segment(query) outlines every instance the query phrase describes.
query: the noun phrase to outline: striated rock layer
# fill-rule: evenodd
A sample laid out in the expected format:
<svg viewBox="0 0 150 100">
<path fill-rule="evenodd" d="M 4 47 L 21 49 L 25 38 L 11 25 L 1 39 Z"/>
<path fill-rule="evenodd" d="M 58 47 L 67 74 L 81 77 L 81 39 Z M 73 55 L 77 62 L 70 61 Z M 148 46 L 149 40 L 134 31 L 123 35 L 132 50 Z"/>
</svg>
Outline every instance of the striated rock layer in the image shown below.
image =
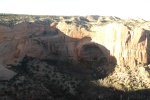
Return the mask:
<svg viewBox="0 0 150 100">
<path fill-rule="evenodd" d="M 58 23 L 54 23 L 49 26 L 31 23 L 22 23 L 17 25 L 12 28 L 9 28 L 4 26 L 0 26 L 0 60 L 2 64 L 6 65 L 13 64 L 17 64 L 25 55 L 35 57 L 42 59 L 60 60 L 78 63 L 80 60 L 91 61 L 100 61 L 104 59 L 111 62 L 116 63 L 119 65 L 131 66 L 135 66 L 139 64 L 148 64 L 150 61 L 150 41 L 149 43 L 150 37 L 150 31 L 144 29 L 138 28 L 132 31 L 125 26 L 121 24 L 117 24 L 115 23 L 111 24 L 101 27 L 96 27 L 92 30 L 88 30 L 82 27 L 76 25 L 72 23 L 72 24 L 62 21 Z"/>
<path fill-rule="evenodd" d="M 110 55 L 114 56 L 116 58 L 117 62 L 118 65 L 135 66 L 139 64 L 148 64 L 150 61 L 150 40 L 150 31 L 141 28 L 137 28 L 132 31 L 128 29 L 128 28 L 121 24 L 119 24 L 113 23 L 115 24 L 110 24 L 96 31 L 97 32 L 97 36 L 93 38 L 93 41 L 103 45 L 109 50 L 110 50 Z M 110 60 L 112 60 L 111 58 Z"/>
<path fill-rule="evenodd" d="M 96 60 L 102 59 L 100 58 L 105 57 L 110 61 L 119 65 L 128 66 L 135 66 L 139 64 L 148 64 L 150 61 L 150 41 L 149 43 L 150 37 L 150 31 L 142 28 L 137 28 L 133 30 L 129 30 L 127 27 L 122 24 L 113 23 L 102 27 L 94 27 L 96 28 L 92 30 L 92 32 L 87 31 L 83 28 L 77 31 L 79 32 L 73 31 L 76 29 L 71 27 L 74 25 L 65 25 L 65 23 L 59 23 L 57 27 L 67 35 L 71 37 L 76 38 L 90 37 L 91 39 L 91 41 L 83 42 L 85 43 L 81 42 L 77 45 L 81 45 L 79 51 L 80 49 L 82 52 L 82 48 L 84 47 L 84 44 L 89 45 L 92 43 L 98 47 L 100 51 L 104 52 L 103 53 L 103 56 L 100 52 L 92 51 L 92 49 L 94 46 L 88 48 L 92 48 L 89 50 L 93 53 L 87 54 L 88 55 L 92 54 L 91 59 L 96 59 L 97 57 L 98 56 L 99 59 Z M 94 52 L 98 55 L 96 56 L 95 54 L 95 57 L 93 52 Z M 84 52 L 85 53 L 79 54 L 80 56 L 86 53 Z M 68 30 L 73 30 L 70 32 L 68 32 Z M 102 56 L 100 57 L 99 57 L 99 53 Z"/>
</svg>

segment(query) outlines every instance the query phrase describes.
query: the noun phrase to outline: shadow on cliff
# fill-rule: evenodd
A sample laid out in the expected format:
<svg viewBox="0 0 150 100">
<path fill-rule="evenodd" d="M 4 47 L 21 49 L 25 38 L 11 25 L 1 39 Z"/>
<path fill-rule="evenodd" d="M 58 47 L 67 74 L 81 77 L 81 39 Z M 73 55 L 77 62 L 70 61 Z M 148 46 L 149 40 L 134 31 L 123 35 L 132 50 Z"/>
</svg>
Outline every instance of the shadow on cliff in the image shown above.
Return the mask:
<svg viewBox="0 0 150 100">
<path fill-rule="evenodd" d="M 111 73 L 113 72 L 115 67 L 117 63 L 116 58 L 112 56 L 110 56 L 110 52 L 106 47 L 102 45 L 97 43 L 91 42 L 91 37 L 84 37 L 80 39 L 76 38 L 73 38 L 68 36 L 64 33 L 57 29 L 57 31 L 59 34 L 57 38 L 59 39 L 63 38 L 64 44 L 62 44 L 61 49 L 58 48 L 55 53 L 50 53 L 52 57 L 50 59 L 46 59 L 43 61 L 45 61 L 51 65 L 52 65 L 58 68 L 61 73 L 68 74 L 68 75 L 73 77 L 80 82 L 80 83 L 77 89 L 76 89 L 78 93 L 74 96 L 67 96 L 68 99 L 77 100 L 102 100 L 106 99 L 109 100 L 113 97 L 117 100 L 116 98 L 118 95 L 118 90 L 116 93 L 114 89 L 112 89 L 106 88 L 102 86 L 99 86 L 93 83 L 93 82 L 99 80 L 97 79 L 102 79 L 106 77 Z M 61 50 L 68 51 L 69 53 L 69 51 L 73 52 L 74 53 L 73 56 L 70 54 L 61 52 Z M 70 41 L 74 43 L 73 44 L 65 45 L 70 42 Z M 66 50 L 64 50 L 64 45 L 65 47 Z M 108 92 L 110 94 L 107 96 Z M 72 51 L 71 50 L 74 48 L 74 50 Z"/>
<path fill-rule="evenodd" d="M 149 97 L 150 90 L 144 90 L 130 91 L 132 92 L 127 91 L 127 92 L 114 89 L 115 88 L 109 88 L 97 85 L 93 82 L 99 79 L 102 79 L 106 77 L 111 73 L 113 72 L 115 67 L 117 63 L 116 58 L 112 56 L 110 56 L 110 51 L 104 46 L 100 44 L 92 42 L 90 37 L 85 37 L 81 39 L 73 38 L 66 35 L 62 32 L 59 30 L 58 30 L 63 36 L 64 34 L 65 39 L 70 40 L 75 40 L 76 52 L 77 57 L 76 62 L 70 62 L 70 59 L 66 60 L 63 61 L 62 59 L 56 60 L 48 60 L 48 63 L 57 67 L 61 72 L 69 75 L 76 78 L 76 79 L 80 81 L 80 83 L 77 89 L 77 93 L 78 92 L 75 96 L 67 96 L 67 98 L 74 100 L 150 100 L 150 95 Z M 56 54 L 57 56 L 60 54 Z"/>
<path fill-rule="evenodd" d="M 106 77 L 113 72 L 115 67 L 117 63 L 116 58 L 112 56 L 110 56 L 110 52 L 106 47 L 102 45 L 97 43 L 91 42 L 91 37 L 84 37 L 80 39 L 67 36 L 66 34 L 57 29 L 52 29 L 52 31 L 45 31 L 41 34 L 33 38 L 30 35 L 31 39 L 33 39 L 36 41 L 40 41 L 40 39 L 41 35 L 43 36 L 41 39 L 44 44 L 45 48 L 48 52 L 47 53 L 47 57 L 49 58 L 42 59 L 42 61 L 46 61 L 47 63 L 56 67 L 57 67 L 60 72 L 68 75 L 76 79 L 79 83 L 78 87 L 76 88 L 77 94 L 73 96 L 63 94 L 66 96 L 66 99 L 59 99 L 62 97 L 54 97 L 58 100 L 109 100 L 149 100 L 150 98 L 148 94 L 150 93 L 150 90 L 141 90 L 129 92 L 120 91 L 113 88 L 107 88 L 94 83 L 99 79 L 102 79 Z M 50 38 L 46 38 L 49 40 L 45 40 L 45 37 L 47 37 L 50 36 Z"/>
<path fill-rule="evenodd" d="M 93 80 L 97 79 L 104 78 L 114 71 L 114 69 L 117 63 L 116 58 L 112 56 L 110 56 L 110 51 L 104 46 L 100 44 L 93 42 L 91 37 L 84 37 L 80 39 L 78 38 L 73 38 L 67 35 L 58 29 L 56 27 L 55 33 L 59 33 L 49 38 L 51 42 L 57 41 L 56 43 L 54 43 L 49 47 L 45 48 L 51 51 L 47 54 L 49 57 L 48 59 L 44 59 L 44 61 L 48 62 L 51 65 L 57 66 L 62 72 L 71 74 L 75 73 L 80 79 L 84 80 L 84 78 L 90 81 Z M 60 41 L 62 42 L 59 48 L 57 45 L 59 43 L 57 43 L 58 41 Z M 54 49 L 51 48 L 54 47 Z M 107 69 L 104 68 L 107 67 Z M 109 70 L 108 68 L 109 65 Z M 54 40 L 53 38 L 54 36 Z M 77 73 L 79 74 L 76 74 Z"/>
</svg>

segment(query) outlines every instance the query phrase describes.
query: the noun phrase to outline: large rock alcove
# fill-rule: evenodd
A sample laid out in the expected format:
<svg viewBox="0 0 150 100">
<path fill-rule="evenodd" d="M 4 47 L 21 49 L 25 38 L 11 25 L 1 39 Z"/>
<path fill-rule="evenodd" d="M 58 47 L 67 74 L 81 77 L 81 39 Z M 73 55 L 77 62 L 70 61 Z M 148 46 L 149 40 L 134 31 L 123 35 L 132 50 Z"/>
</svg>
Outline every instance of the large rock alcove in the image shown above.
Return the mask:
<svg viewBox="0 0 150 100">
<path fill-rule="evenodd" d="M 86 43 L 82 45 L 82 47 L 81 45 L 79 50 L 78 53 L 79 59 L 85 61 L 103 61 L 105 59 L 106 62 L 108 60 L 107 57 L 104 52 L 99 46 L 98 44 L 92 43 Z"/>
</svg>

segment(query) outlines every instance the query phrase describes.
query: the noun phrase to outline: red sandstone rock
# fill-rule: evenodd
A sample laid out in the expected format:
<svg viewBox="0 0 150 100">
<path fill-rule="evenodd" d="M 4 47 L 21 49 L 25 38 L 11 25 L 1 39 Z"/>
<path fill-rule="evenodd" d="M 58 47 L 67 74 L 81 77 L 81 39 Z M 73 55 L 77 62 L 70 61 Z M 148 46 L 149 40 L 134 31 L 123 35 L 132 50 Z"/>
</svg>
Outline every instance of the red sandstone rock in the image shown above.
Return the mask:
<svg viewBox="0 0 150 100">
<path fill-rule="evenodd" d="M 149 47 L 150 49 L 149 41 L 150 35 L 150 31 L 144 29 L 138 28 L 132 31 L 128 29 L 128 28 L 121 24 L 117 24 L 113 23 L 115 24 L 110 24 L 104 27 L 100 30 L 97 31 L 97 33 L 98 33 L 96 37 L 93 37 L 93 41 L 103 45 L 109 50 L 110 50 L 110 55 L 115 57 L 118 65 L 135 66 L 138 64 L 146 64 L 150 62 L 150 52 Z"/>
<path fill-rule="evenodd" d="M 25 55 L 35 57 L 42 59 L 58 60 L 62 60 L 74 62 L 78 62 L 79 60 L 92 61 L 98 61 L 104 58 L 119 65 L 131 66 L 135 66 L 138 64 L 146 64 L 150 62 L 150 45 L 149 41 L 150 35 L 150 31 L 143 29 L 138 28 L 132 31 L 125 26 L 121 24 L 110 24 L 106 26 L 100 28 L 92 32 L 85 29 L 86 28 L 78 27 L 74 24 L 68 24 L 62 21 L 56 24 L 49 26 L 39 25 L 41 24 L 25 23 L 19 24 L 15 26 L 11 29 L 7 27 L 1 26 L 0 27 L 0 60 L 2 64 L 6 65 L 13 64 L 17 64 Z"/>
</svg>

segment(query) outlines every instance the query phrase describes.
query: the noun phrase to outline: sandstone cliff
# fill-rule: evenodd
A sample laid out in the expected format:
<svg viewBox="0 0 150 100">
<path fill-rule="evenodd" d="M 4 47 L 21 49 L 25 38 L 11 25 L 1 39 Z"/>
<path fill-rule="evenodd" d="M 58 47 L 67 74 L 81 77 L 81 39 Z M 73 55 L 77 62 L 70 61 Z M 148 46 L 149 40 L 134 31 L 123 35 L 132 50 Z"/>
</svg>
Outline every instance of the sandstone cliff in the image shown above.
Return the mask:
<svg viewBox="0 0 150 100">
<path fill-rule="evenodd" d="M 126 99 L 124 100 L 135 99 L 146 100 L 150 98 L 149 94 L 150 82 L 150 45 L 149 40 L 150 35 L 149 21 L 139 20 L 141 21 L 130 19 L 125 21 L 116 17 L 107 16 L 107 17 L 102 16 L 72 17 L 67 16 L 63 17 L 40 16 L 26 16 L 22 19 L 17 19 L 20 17 L 14 16 L 14 20 L 9 22 L 9 18 L 5 18 L 6 16 L 3 17 L 6 19 L 1 21 L 0 26 L 0 95 L 0 99 L 19 99 L 23 98 L 28 99 L 35 99 L 68 100 L 72 99 L 79 100 L 85 100 L 89 99 L 95 100 L 102 99 L 119 100 Z M 0 19 L 4 19 L 1 16 Z"/>
<path fill-rule="evenodd" d="M 97 34 L 97 36 L 95 37 L 93 37 L 93 41 L 103 45 L 109 50 L 110 50 L 110 55 L 114 56 L 117 60 L 117 64 L 120 65 L 134 66 L 138 65 L 139 64 L 148 64 L 150 60 L 149 57 L 150 52 L 149 49 L 149 41 L 150 31 L 146 30 L 142 28 L 137 28 L 133 30 L 129 30 L 128 28 L 121 24 L 119 24 L 113 23 L 115 24 L 110 24 L 104 27 L 100 27 L 100 28 L 95 30 Z"/>
<path fill-rule="evenodd" d="M 106 48 L 103 46 L 99 44 L 92 42 L 91 43 L 92 38 L 95 34 L 86 30 L 84 30 L 86 29 L 81 27 L 77 27 L 74 25 L 69 25 L 65 22 L 62 22 L 58 23 L 57 28 L 54 26 L 45 26 L 37 24 L 28 23 L 24 23 L 17 25 L 12 29 L 2 26 L 1 27 L 2 31 L 0 31 L 1 37 L 1 43 L 0 43 L 2 50 L 0 55 L 1 55 L 0 59 L 5 65 L 18 63 L 25 55 L 30 56 L 36 57 L 41 59 L 62 60 L 74 62 L 78 62 L 79 59 L 83 59 L 89 61 L 95 60 L 99 60 L 103 57 L 106 57 L 105 53 L 101 48 L 105 50 Z M 109 56 L 108 54 L 107 57 Z"/>
<path fill-rule="evenodd" d="M 6 65 L 10 64 L 14 64 L 20 61 L 26 55 L 36 57 L 42 59 L 64 60 L 68 60 L 72 62 L 77 62 L 81 59 L 88 61 L 98 61 L 102 59 L 102 58 L 106 58 L 107 60 L 118 64 L 119 65 L 135 66 L 138 64 L 148 64 L 150 60 L 149 43 L 149 36 L 150 32 L 147 30 L 139 28 L 134 29 L 133 31 L 128 29 L 127 27 L 121 24 L 117 24 L 115 23 L 107 25 L 102 27 L 98 27 L 90 31 L 87 30 L 83 27 L 77 27 L 76 25 L 72 24 L 68 24 L 64 21 L 62 21 L 57 24 L 49 26 L 39 25 L 41 24 L 28 23 L 24 23 L 14 26 L 14 28 L 10 28 L 2 26 L 0 26 L 0 35 L 1 33 L 0 40 L 1 40 L 0 45 L 1 50 L 0 55 L 0 61 Z M 112 57 L 116 58 L 116 62 L 112 58 Z"/>
<path fill-rule="evenodd" d="M 150 60 L 149 55 L 150 54 L 149 49 L 149 39 L 150 31 L 146 30 L 142 28 L 137 28 L 133 30 L 127 29 L 129 28 L 123 25 L 124 24 L 119 24 L 115 23 L 106 25 L 107 26 L 99 27 L 95 28 L 92 32 L 87 31 L 83 28 L 82 27 L 80 32 L 80 30 L 74 30 L 77 28 L 72 28 L 73 25 L 67 25 L 64 23 L 59 23 L 58 25 L 58 29 L 59 29 L 64 32 L 64 33 L 70 37 L 76 38 L 91 37 L 91 41 L 84 42 L 84 44 L 91 45 L 92 43 L 97 46 L 98 49 L 99 47 L 99 51 L 102 51 L 106 58 L 110 61 L 118 64 L 118 65 L 127 66 L 135 66 L 139 64 L 148 64 Z M 79 51 L 80 51 L 81 48 L 84 48 L 83 42 L 80 42 L 77 47 L 79 46 L 80 47 Z M 95 52 L 98 54 L 103 54 L 95 51 L 94 50 L 92 53 L 92 49 L 94 46 L 92 47 L 89 47 L 91 51 L 93 56 L 94 54 L 93 52 Z M 117 61 L 117 63 L 113 58 L 115 57 Z M 71 32 L 67 31 L 69 30 L 73 30 Z M 82 45 L 82 46 L 79 45 L 83 44 Z M 88 55 L 90 55 L 89 54 L 85 54 Z M 81 55 L 83 54 L 78 54 Z M 76 33 L 73 33 L 74 32 Z"/>
</svg>

